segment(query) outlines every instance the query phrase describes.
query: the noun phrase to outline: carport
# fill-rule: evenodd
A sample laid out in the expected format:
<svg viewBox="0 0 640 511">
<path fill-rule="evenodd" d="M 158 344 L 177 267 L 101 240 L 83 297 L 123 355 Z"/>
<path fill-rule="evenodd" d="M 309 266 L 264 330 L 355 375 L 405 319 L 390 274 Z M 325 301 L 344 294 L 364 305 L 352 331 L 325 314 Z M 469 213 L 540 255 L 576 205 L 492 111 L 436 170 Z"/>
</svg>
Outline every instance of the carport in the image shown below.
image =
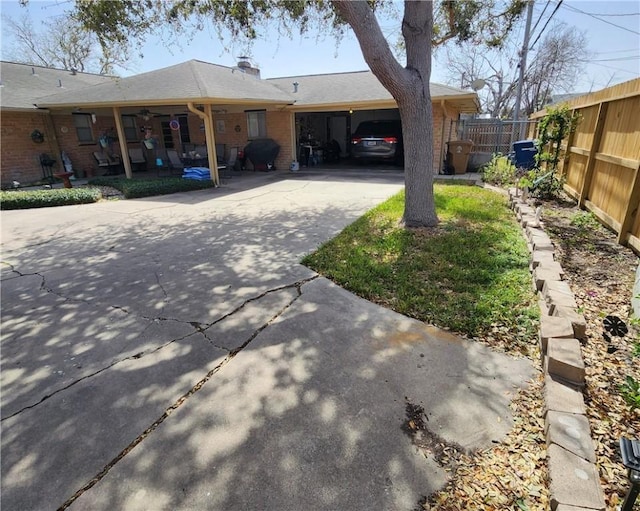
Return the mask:
<svg viewBox="0 0 640 511">
<path fill-rule="evenodd" d="M 356 129 L 359 123 L 368 120 L 387 120 L 400 118 L 395 100 L 370 71 L 300 76 L 268 79 L 284 91 L 292 95 L 294 102 L 286 108 L 295 113 L 295 139 L 298 156 L 305 145 L 321 148 L 334 139 L 339 143 L 341 157 L 346 160 L 349 156 L 351 135 Z M 434 83 L 430 84 L 434 115 L 434 169 L 439 170 L 443 159 L 443 150 L 444 128 L 458 119 L 461 113 L 477 113 L 479 109 L 476 93 Z"/>
</svg>

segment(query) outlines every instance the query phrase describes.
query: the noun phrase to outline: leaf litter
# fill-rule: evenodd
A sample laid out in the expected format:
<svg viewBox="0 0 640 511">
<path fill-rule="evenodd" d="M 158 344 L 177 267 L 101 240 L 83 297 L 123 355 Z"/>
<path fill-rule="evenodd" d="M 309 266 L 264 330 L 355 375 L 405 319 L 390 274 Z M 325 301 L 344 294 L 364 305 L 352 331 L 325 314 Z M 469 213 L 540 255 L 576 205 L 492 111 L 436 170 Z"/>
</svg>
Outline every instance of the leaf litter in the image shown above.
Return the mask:
<svg viewBox="0 0 640 511">
<path fill-rule="evenodd" d="M 621 461 L 618 445 L 619 437 L 640 438 L 640 409 L 631 407 L 625 400 L 620 390 L 629 376 L 640 382 L 639 333 L 633 328 L 625 330 L 632 313 L 631 305 L 634 277 L 639 260 L 632 250 L 616 243 L 616 234 L 599 225 L 576 226 L 574 220 L 585 215 L 571 201 L 548 201 L 543 204 L 544 225 L 556 248 L 556 258 L 561 264 L 578 305 L 587 322 L 587 336 L 581 347 L 586 368 L 586 382 L 584 397 L 596 452 L 597 465 L 608 511 L 618 510 L 628 490 L 626 471 Z M 526 388 L 520 390 L 511 404 L 513 415 L 513 427 L 504 441 L 487 449 L 467 453 L 455 446 L 442 445 L 440 450 L 448 455 L 439 461 L 451 475 L 444 489 L 420 500 L 418 509 L 433 511 L 502 510 L 542 511 L 550 508 L 550 501 L 544 429 L 543 376 L 541 371 Z M 521 337 L 497 324 L 492 333 L 483 338 L 473 338 L 495 349 L 518 356 L 526 356 L 539 365 L 540 358 L 537 343 Z M 408 406 L 405 427 L 427 426 L 413 417 L 419 410 Z M 426 445 L 425 454 L 434 454 L 433 446 Z"/>
</svg>

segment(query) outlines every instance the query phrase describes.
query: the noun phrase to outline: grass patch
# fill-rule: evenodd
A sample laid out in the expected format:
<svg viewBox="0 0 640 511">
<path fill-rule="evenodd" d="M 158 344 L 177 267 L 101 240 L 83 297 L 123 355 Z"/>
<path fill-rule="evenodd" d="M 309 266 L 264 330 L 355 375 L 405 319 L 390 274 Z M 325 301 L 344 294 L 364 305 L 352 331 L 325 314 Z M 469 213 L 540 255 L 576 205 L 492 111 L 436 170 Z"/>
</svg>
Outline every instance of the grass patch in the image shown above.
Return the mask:
<svg viewBox="0 0 640 511">
<path fill-rule="evenodd" d="M 170 194 L 180 192 L 204 189 L 214 187 L 213 181 L 209 180 L 205 181 L 201 181 L 186 179 L 179 177 L 171 177 L 156 179 L 128 179 L 120 177 L 99 177 L 89 180 L 89 185 L 94 185 L 109 186 L 121 191 L 127 199 Z"/>
<path fill-rule="evenodd" d="M 536 336 L 538 312 L 528 267 L 529 255 L 519 227 L 501 195 L 480 188 L 456 185 L 435 185 L 436 205 L 441 222 L 437 228 L 410 230 L 399 225 L 404 206 L 404 192 L 400 193 L 370 211 L 316 251 L 302 259 L 304 264 L 365 299 L 378 303 L 410 317 L 475 337 L 530 340 Z"/>
<path fill-rule="evenodd" d="M 63 188 L 61 189 L 33 190 L 0 191 L 0 209 L 4 210 L 37 208 L 92 203 L 98 201 L 103 197 L 99 189 L 93 188 Z"/>
</svg>

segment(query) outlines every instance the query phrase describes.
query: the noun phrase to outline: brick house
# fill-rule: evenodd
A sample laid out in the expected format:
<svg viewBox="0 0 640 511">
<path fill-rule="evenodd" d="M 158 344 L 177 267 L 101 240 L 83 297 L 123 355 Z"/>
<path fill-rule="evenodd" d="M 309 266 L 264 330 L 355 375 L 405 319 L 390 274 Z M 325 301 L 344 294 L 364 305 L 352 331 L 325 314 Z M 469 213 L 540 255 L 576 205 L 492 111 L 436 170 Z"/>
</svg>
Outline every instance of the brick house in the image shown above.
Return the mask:
<svg viewBox="0 0 640 511">
<path fill-rule="evenodd" d="M 232 147 L 241 148 L 255 138 L 271 138 L 281 147 L 275 164 L 277 169 L 288 169 L 291 161 L 298 158 L 300 132 L 312 133 L 320 147 L 335 138 L 339 143 L 343 157 L 348 155 L 350 137 L 360 121 L 374 119 L 400 119 L 395 101 L 370 71 L 261 79 L 259 70 L 243 60 L 234 68 L 193 60 L 181 64 L 125 78 L 116 78 L 2 62 L 1 179 L 3 188 L 15 180 L 25 183 L 36 181 L 42 177 L 39 155 L 46 152 L 58 160 L 56 170 L 61 170 L 60 154 L 63 150 L 69 157 L 77 175 L 97 172 L 95 151 L 127 156 L 131 148 L 142 148 L 150 169 L 155 163 L 156 150 L 148 150 L 142 142 L 151 135 L 161 150 L 174 149 L 181 154 L 195 146 L 207 146 L 210 164 L 216 160 L 216 151 L 226 153 L 217 156 L 226 157 Z M 438 171 L 443 157 L 445 129 L 463 113 L 478 112 L 477 94 L 442 85 L 430 84 L 434 111 L 434 172 Z M 131 178 L 132 167 L 128 158 L 122 158 L 125 173 Z M 44 142 L 35 142 L 31 135 L 35 129 L 43 134 Z"/>
</svg>

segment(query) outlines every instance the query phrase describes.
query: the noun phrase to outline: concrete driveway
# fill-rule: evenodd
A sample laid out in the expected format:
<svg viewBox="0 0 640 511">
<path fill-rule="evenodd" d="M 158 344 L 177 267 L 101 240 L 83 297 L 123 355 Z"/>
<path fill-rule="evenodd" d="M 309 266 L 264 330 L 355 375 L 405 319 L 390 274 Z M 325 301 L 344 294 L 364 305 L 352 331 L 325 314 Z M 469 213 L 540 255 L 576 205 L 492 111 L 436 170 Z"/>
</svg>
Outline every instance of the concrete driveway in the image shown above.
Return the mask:
<svg viewBox="0 0 640 511">
<path fill-rule="evenodd" d="M 402 186 L 402 175 L 379 175 L 254 174 L 230 181 L 222 188 L 156 198 L 2 213 L 1 463 L 3 511 L 72 509 L 77 510 L 413 510 L 420 499 L 445 483 L 447 474 L 429 453 L 415 447 L 406 431 L 407 409 L 425 408 L 430 437 L 475 449 L 501 439 L 510 428 L 509 400 L 534 372 L 529 362 L 501 355 L 359 299 L 299 264 L 299 259 Z"/>
</svg>

